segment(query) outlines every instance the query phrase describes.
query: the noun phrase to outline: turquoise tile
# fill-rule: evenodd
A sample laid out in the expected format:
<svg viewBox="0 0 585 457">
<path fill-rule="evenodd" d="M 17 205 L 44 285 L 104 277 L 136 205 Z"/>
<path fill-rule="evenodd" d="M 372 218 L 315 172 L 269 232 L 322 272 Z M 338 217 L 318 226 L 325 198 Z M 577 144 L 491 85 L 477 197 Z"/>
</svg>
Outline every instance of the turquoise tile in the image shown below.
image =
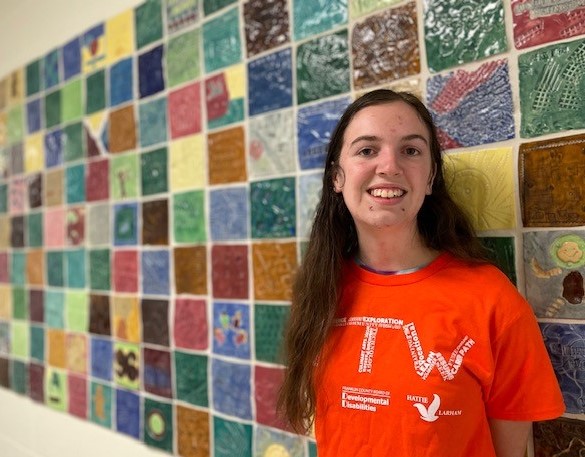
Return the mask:
<svg viewBox="0 0 585 457">
<path fill-rule="evenodd" d="M 242 56 L 238 7 L 232 9 L 220 16 L 204 24 L 203 29 L 203 40 L 205 69 L 207 73 L 232 65 L 241 61 Z"/>
</svg>

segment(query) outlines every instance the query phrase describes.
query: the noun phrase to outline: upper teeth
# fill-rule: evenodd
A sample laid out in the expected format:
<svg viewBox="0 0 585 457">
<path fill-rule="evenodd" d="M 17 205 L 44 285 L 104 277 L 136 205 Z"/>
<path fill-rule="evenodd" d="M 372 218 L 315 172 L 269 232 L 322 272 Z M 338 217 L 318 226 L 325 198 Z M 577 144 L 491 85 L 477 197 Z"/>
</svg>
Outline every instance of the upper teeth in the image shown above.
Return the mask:
<svg viewBox="0 0 585 457">
<path fill-rule="evenodd" d="M 376 196 L 374 197 L 390 198 L 402 196 L 404 193 L 404 191 L 400 189 L 375 189 L 371 191 L 371 195 Z"/>
</svg>

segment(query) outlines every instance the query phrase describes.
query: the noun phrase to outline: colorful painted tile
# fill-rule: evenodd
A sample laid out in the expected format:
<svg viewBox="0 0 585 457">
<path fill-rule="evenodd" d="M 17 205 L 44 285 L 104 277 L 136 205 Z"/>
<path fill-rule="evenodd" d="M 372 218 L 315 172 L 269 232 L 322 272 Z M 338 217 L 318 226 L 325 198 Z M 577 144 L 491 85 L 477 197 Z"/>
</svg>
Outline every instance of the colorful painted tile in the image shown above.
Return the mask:
<svg viewBox="0 0 585 457">
<path fill-rule="evenodd" d="M 45 400 L 46 404 L 53 409 L 59 411 L 66 411 L 68 408 L 67 402 L 68 398 L 67 388 L 68 386 L 66 373 L 62 371 L 49 368 L 45 372 L 46 378 L 45 387 L 46 391 Z"/>
<path fill-rule="evenodd" d="M 63 72 L 64 80 L 66 81 L 77 75 L 81 72 L 81 50 L 79 38 L 76 37 L 64 45 L 62 49 L 63 67 Z"/>
<path fill-rule="evenodd" d="M 524 263 L 527 299 L 533 308 L 537 317 L 561 319 L 585 319 L 584 298 L 585 294 L 583 276 L 585 272 L 585 230 L 563 231 L 550 231 L 528 232 L 524 234 Z"/>
<path fill-rule="evenodd" d="M 47 279 L 48 285 L 56 287 L 63 287 L 65 282 L 64 273 L 64 255 L 62 251 L 49 251 L 46 253 Z"/>
<path fill-rule="evenodd" d="M 142 338 L 143 342 L 169 347 L 169 305 L 167 300 L 153 299 L 143 299 L 141 301 L 142 333 Z"/>
<path fill-rule="evenodd" d="M 170 93 L 168 97 L 169 120 L 170 126 L 171 138 L 176 138 L 201 132 L 202 123 L 201 118 L 201 94 L 200 83 L 196 82 Z"/>
<path fill-rule="evenodd" d="M 42 204 L 43 186 L 43 174 L 39 173 L 34 175 L 30 175 L 28 181 L 28 207 L 31 209 L 39 208 Z"/>
<path fill-rule="evenodd" d="M 260 426 L 255 430 L 254 441 L 254 445 L 258 456 L 273 452 L 282 453 L 291 457 L 301 457 L 305 456 L 304 441 L 300 436 L 274 430 L 261 426 Z"/>
<path fill-rule="evenodd" d="M 12 375 L 11 387 L 14 391 L 25 394 L 28 393 L 29 397 L 35 402 L 43 404 L 45 400 L 45 391 L 44 387 L 45 369 L 44 365 L 33 363 L 28 364 L 28 368 L 24 363 L 15 361 L 11 367 Z M 28 381 L 28 386 L 24 383 Z"/>
<path fill-rule="evenodd" d="M 43 63 L 42 67 L 44 75 L 44 88 L 48 89 L 56 85 L 60 82 L 60 68 L 59 70 L 60 53 L 58 49 L 52 51 L 45 55 L 43 59 Z"/>
<path fill-rule="evenodd" d="M 107 63 L 110 65 L 130 55 L 135 50 L 134 41 L 135 32 L 134 23 L 134 15 L 132 10 L 127 10 L 108 19 L 105 24 L 105 33 L 107 45 Z"/>
<path fill-rule="evenodd" d="M 179 348 L 197 350 L 206 350 L 208 347 L 208 334 L 207 311 L 206 303 L 203 299 L 181 298 L 176 298 L 175 303 L 174 322 L 173 333 L 175 346 Z M 177 385 L 177 392 L 179 392 L 179 385 Z"/>
<path fill-rule="evenodd" d="M 121 389 L 116 389 L 116 408 L 115 412 L 116 416 L 116 430 L 119 432 L 136 439 L 140 439 L 141 427 L 140 396 L 133 392 Z"/>
<path fill-rule="evenodd" d="M 61 94 L 60 90 L 56 90 L 45 94 L 44 103 L 44 108 L 45 124 L 46 128 L 50 128 L 58 125 L 61 121 L 60 117 L 61 115 Z"/>
<path fill-rule="evenodd" d="M 24 68 L 18 68 L 10 73 L 7 78 L 7 82 L 6 103 L 9 106 L 22 103 L 25 97 L 25 79 Z"/>
<path fill-rule="evenodd" d="M 313 222 L 320 195 L 323 185 L 323 176 L 321 172 L 299 176 L 299 186 L 298 205 L 300 209 L 299 211 L 298 230 L 299 235 L 308 238 Z"/>
<path fill-rule="evenodd" d="M 243 182 L 247 180 L 245 149 L 244 130 L 242 126 L 236 127 L 208 134 L 208 152 L 209 184 L 223 184 L 235 182 Z"/>
<path fill-rule="evenodd" d="M 163 397 L 173 398 L 173 389 L 171 371 L 171 356 L 169 351 L 149 348 L 145 347 L 143 350 L 143 368 L 144 372 L 143 376 L 144 390 L 149 393 Z"/>
<path fill-rule="evenodd" d="M 65 171 L 66 185 L 66 199 L 68 204 L 80 203 L 85 202 L 86 198 L 85 179 L 85 168 L 84 164 L 67 167 Z"/>
<path fill-rule="evenodd" d="M 427 105 L 433 115 L 442 147 L 447 149 L 472 146 L 511 139 L 515 135 L 514 131 L 513 100 L 509 77 L 508 63 L 503 60 L 489 62 L 472 71 L 458 70 L 445 75 L 432 77 L 427 83 Z"/>
<path fill-rule="evenodd" d="M 0 386 L 5 387 L 3 388 L 10 389 L 10 366 L 9 359 L 0 356 Z"/>
<path fill-rule="evenodd" d="M 110 291 L 110 249 L 96 249 L 89 251 L 89 266 L 90 288 L 93 290 L 97 290 Z"/>
<path fill-rule="evenodd" d="M 104 28 L 103 23 L 95 26 L 88 30 L 80 37 L 81 53 L 81 66 L 83 74 L 87 74 L 104 67 L 106 63 L 106 48 Z"/>
<path fill-rule="evenodd" d="M 285 422 L 278 412 L 277 403 L 280 387 L 284 378 L 284 368 L 278 367 L 267 367 L 258 365 L 254 367 L 254 376 L 255 386 L 254 390 L 255 396 L 256 423 L 283 430 L 287 430 L 287 426 Z M 304 456 L 304 446 L 301 446 L 302 451 L 299 455 Z M 300 443 L 295 443 L 295 447 L 303 442 L 299 439 Z M 289 432 L 291 427 L 288 427 Z"/>
<path fill-rule="evenodd" d="M 172 34 L 198 22 L 200 14 L 199 9 L 200 0 L 166 0 L 166 16 L 167 30 L 169 34 Z"/>
<path fill-rule="evenodd" d="M 169 295 L 170 291 L 169 279 L 169 273 L 170 259 L 168 250 L 159 250 L 155 251 L 143 251 L 142 256 L 142 291 L 145 294 L 160 295 Z"/>
<path fill-rule="evenodd" d="M 583 349 L 585 345 L 585 325 L 577 324 L 539 323 L 546 346 L 562 392 L 567 413 L 580 414 L 585 413 L 585 404 L 583 390 L 583 386 L 585 382 L 585 372 L 582 368 L 584 361 Z"/>
<path fill-rule="evenodd" d="M 314 105 L 299 108 L 297 116 L 297 139 L 299 155 L 299 161 L 301 169 L 322 168 L 325 166 L 325 160 L 327 153 L 327 149 L 331 136 L 331 134 L 343 112 L 351 102 L 350 98 L 344 97 L 339 99 L 324 102 Z"/>
<path fill-rule="evenodd" d="M 90 406 L 90 417 L 91 421 L 106 428 L 112 428 L 112 389 L 110 385 L 97 382 L 91 382 L 91 391 L 89 400 Z"/>
<path fill-rule="evenodd" d="M 112 340 L 105 338 L 91 336 L 91 374 L 93 377 L 108 381 L 112 379 L 113 351 Z"/>
<path fill-rule="evenodd" d="M 24 164 L 25 172 L 29 173 L 43 170 L 44 162 L 43 136 L 40 132 L 39 133 L 27 136 L 24 145 Z"/>
<path fill-rule="evenodd" d="M 257 116 L 249 119 L 248 154 L 249 178 L 257 178 L 295 172 L 296 166 L 294 144 L 293 113 L 291 109 L 286 109 Z"/>
<path fill-rule="evenodd" d="M 138 390 L 140 386 L 140 372 L 142 368 L 140 345 L 131 343 L 117 341 L 114 344 L 114 380 L 117 385 L 133 390 Z"/>
<path fill-rule="evenodd" d="M 110 197 L 116 200 L 131 198 L 136 198 L 138 195 L 138 184 L 140 175 L 138 158 L 138 154 L 125 154 L 111 157 L 109 169 L 110 171 L 109 181 L 110 185 Z"/>
<path fill-rule="evenodd" d="M 138 208 L 137 203 L 125 203 L 125 204 L 114 205 L 114 245 L 119 246 L 135 245 L 138 244 Z"/>
<path fill-rule="evenodd" d="M 136 132 L 136 122 L 133 106 L 126 106 L 126 107 L 111 111 L 109 115 L 108 131 L 109 145 L 110 152 L 115 153 L 122 152 L 134 149 L 137 143 Z"/>
<path fill-rule="evenodd" d="M 9 148 L 10 162 L 10 175 L 22 174 L 24 171 L 24 154 L 23 145 L 21 142 L 14 144 Z M 11 182 L 11 187 L 19 187 L 24 185 L 22 179 L 15 180 L 18 184 L 16 186 Z M 15 211 L 22 211 L 17 209 L 19 205 L 15 205 Z"/>
<path fill-rule="evenodd" d="M 7 127 L 7 136 L 9 144 L 14 143 L 18 141 L 22 141 L 25 132 L 24 123 L 24 111 L 23 106 L 24 105 L 20 104 L 13 107 L 8 110 Z"/>
<path fill-rule="evenodd" d="M 212 241 L 241 240 L 249 238 L 248 228 L 249 222 L 249 212 L 247 187 L 231 187 L 229 188 L 211 190 L 209 194 L 210 201 L 209 212 L 211 235 Z"/>
<path fill-rule="evenodd" d="M 131 57 L 120 61 L 111 66 L 109 70 L 109 104 L 113 107 L 133 99 L 133 71 L 133 61 Z"/>
<path fill-rule="evenodd" d="M 8 257 L 9 259 L 8 253 L 4 252 L 0 252 L 0 283 L 9 283 L 9 268 Z"/>
<path fill-rule="evenodd" d="M 86 155 L 85 151 L 86 151 L 83 133 L 83 127 L 81 121 L 73 124 L 68 125 L 63 128 L 63 153 L 65 162 L 72 161 L 84 158 Z"/>
<path fill-rule="evenodd" d="M 204 136 L 199 134 L 180 138 L 172 142 L 169 146 L 170 162 L 169 166 L 170 170 L 170 186 L 172 191 L 193 188 L 203 188 L 207 181 L 206 158 L 207 154 Z"/>
<path fill-rule="evenodd" d="M 213 307 L 213 352 L 217 354 L 244 359 L 250 359 L 250 313 L 249 306 L 245 304 L 222 302 L 214 302 Z"/>
<path fill-rule="evenodd" d="M 183 247 L 175 247 L 173 252 L 174 270 L 175 290 L 177 294 L 203 295 L 207 293 L 207 274 L 206 251 L 205 246 L 185 246 Z"/>
<path fill-rule="evenodd" d="M 208 361 L 208 357 L 205 355 L 194 354 L 180 351 L 174 351 L 173 356 L 176 384 L 176 393 L 177 399 L 197 406 L 208 407 L 208 376 L 207 371 Z"/>
<path fill-rule="evenodd" d="M 64 85 L 61 89 L 61 120 L 65 123 L 80 119 L 83 113 L 82 106 L 82 88 L 81 79 L 75 79 Z M 89 87 L 86 93 L 89 99 L 93 96 L 93 92 L 89 92 Z"/>
<path fill-rule="evenodd" d="M 247 246 L 241 245 L 213 245 L 211 252 L 212 284 L 214 298 L 247 299 L 249 294 L 248 285 L 248 250 Z"/>
<path fill-rule="evenodd" d="M 26 106 L 26 110 L 27 132 L 30 134 L 39 131 L 42 127 L 44 123 L 44 118 L 42 115 L 42 110 L 41 103 L 44 99 L 38 98 L 39 99 L 34 99 L 28 102 Z"/>
<path fill-rule="evenodd" d="M 2 213 L 6 213 L 8 209 L 8 188 L 7 184 L 1 184 L 0 187 L 0 212 Z"/>
<path fill-rule="evenodd" d="M 141 326 L 140 309 L 137 296 L 117 295 L 112 296 L 112 303 L 113 309 L 112 313 L 113 325 L 112 332 L 114 337 L 121 340 L 137 343 L 141 340 Z"/>
<path fill-rule="evenodd" d="M 43 363 L 45 360 L 45 331 L 43 327 L 35 325 L 31 325 L 30 332 L 30 339 L 31 337 L 30 346 L 30 358 L 39 362 Z M 7 353 L 10 351 L 6 351 Z M 1 346 L 1 339 L 0 344 Z"/>
<path fill-rule="evenodd" d="M 254 297 L 258 300 L 280 300 L 289 301 L 291 297 L 291 290 L 292 278 L 297 268 L 297 250 L 295 242 L 283 243 L 265 243 L 255 243 L 252 248 L 253 275 L 254 285 Z"/>
<path fill-rule="evenodd" d="M 44 239 L 46 247 L 62 247 L 65 243 L 65 213 L 63 208 L 58 207 L 45 210 L 44 233 Z"/>
<path fill-rule="evenodd" d="M 515 48 L 522 49 L 551 42 L 575 37 L 584 34 L 583 17 L 585 13 L 585 8 L 578 3 L 559 4 L 547 2 L 542 3 L 534 2 L 523 2 L 519 0 L 512 0 L 512 16 Z"/>
<path fill-rule="evenodd" d="M 26 272 L 27 284 L 35 286 L 40 286 L 44 285 L 44 258 L 43 251 L 39 249 L 29 249 L 26 255 Z"/>
<path fill-rule="evenodd" d="M 85 377 L 69 374 L 68 379 L 68 392 L 69 396 L 68 403 L 69 407 L 68 412 L 72 415 L 82 419 L 87 419 L 88 410 L 87 385 L 87 380 Z"/>
<path fill-rule="evenodd" d="M 67 290 L 65 298 L 65 320 L 68 330 L 73 331 L 86 333 L 89 329 L 89 298 L 85 290 Z"/>
<path fill-rule="evenodd" d="M 251 217 L 252 237 L 257 238 L 294 237 L 296 233 L 295 178 L 277 178 L 270 180 L 251 182 L 250 187 Z"/>
<path fill-rule="evenodd" d="M 139 108 L 140 146 L 145 147 L 160 143 L 165 142 L 167 138 L 167 99 L 165 97 L 150 101 L 140 104 Z"/>
<path fill-rule="evenodd" d="M 168 245 L 168 201 L 165 199 L 146 202 L 142 203 L 142 243 L 145 245 Z"/>
<path fill-rule="evenodd" d="M 203 4 L 204 14 L 207 16 L 238 1 L 236 0 L 203 0 Z"/>
<path fill-rule="evenodd" d="M 246 40 L 247 55 L 249 57 L 279 46 L 290 41 L 289 23 L 288 2 L 285 0 L 251 0 L 243 5 L 244 23 L 244 28 Z"/>
<path fill-rule="evenodd" d="M 108 204 L 95 204 L 89 206 L 88 213 L 88 234 L 86 236 L 89 246 L 106 245 L 110 244 L 111 236 L 111 230 L 104 230 L 103 227 L 110 227 L 110 208 Z"/>
<path fill-rule="evenodd" d="M 54 328 L 63 329 L 65 326 L 65 315 L 64 311 L 65 301 L 63 291 L 47 290 L 44 295 L 45 297 L 45 321 L 48 328 Z"/>
<path fill-rule="evenodd" d="M 475 61 L 506 52 L 507 48 L 507 43 L 504 16 L 504 9 L 502 0 L 480 0 L 474 7 L 470 8 L 465 5 L 455 6 L 447 0 L 429 0 L 424 5 L 424 16 L 425 38 L 428 65 L 430 70 L 435 72 L 466 63 Z"/>
<path fill-rule="evenodd" d="M 64 331 L 56 329 L 49 329 L 47 332 L 47 361 L 50 366 L 65 369 L 66 367 L 66 334 Z"/>
<path fill-rule="evenodd" d="M 515 228 L 516 223 L 513 152 L 511 148 L 500 148 L 496 149 L 450 154 L 445 157 L 445 180 L 449 184 L 449 189 L 455 202 L 465 209 L 475 229 L 479 231 Z"/>
<path fill-rule="evenodd" d="M 213 455 L 216 457 L 230 457 L 236 455 L 243 457 L 252 457 L 252 425 L 239 422 L 231 421 L 225 418 L 213 416 L 213 428 L 214 444 Z"/>
<path fill-rule="evenodd" d="M 497 236 L 491 236 L 489 237 L 480 237 L 480 240 L 483 246 L 487 249 L 487 253 L 490 259 L 501 271 L 505 273 L 514 284 L 517 284 L 515 245 L 515 237 Z"/>
<path fill-rule="evenodd" d="M 103 110 L 106 106 L 106 91 L 105 70 L 100 70 L 87 76 L 85 88 L 86 98 L 85 103 L 85 114 L 91 114 Z M 62 105 L 64 102 L 64 94 L 62 94 Z"/>
<path fill-rule="evenodd" d="M 205 71 L 209 73 L 234 64 L 240 62 L 242 58 L 239 17 L 239 9 L 235 7 L 207 22 L 203 26 L 203 44 Z"/>
<path fill-rule="evenodd" d="M 138 290 L 138 277 L 139 273 L 138 268 L 138 253 L 134 250 L 115 250 L 113 258 L 113 280 L 114 290 L 117 292 L 123 292 L 136 293 Z"/>
<path fill-rule="evenodd" d="M 580 437 L 585 436 L 585 422 L 577 419 L 563 418 L 559 418 L 554 420 L 535 422 L 533 430 L 534 454 L 535 457 L 546 457 L 549 455 L 569 455 L 574 452 L 577 455 L 585 450 L 585 444 Z"/>
<path fill-rule="evenodd" d="M 248 63 L 248 90 L 249 114 L 251 116 L 278 109 L 288 107 L 292 105 L 292 57 L 291 50 L 289 48 L 261 57 Z"/>
<path fill-rule="evenodd" d="M 336 0 L 305 2 L 307 1 L 293 1 L 294 33 L 295 40 L 300 40 L 321 33 L 325 32 L 340 25 L 347 23 L 348 17 L 348 0 Z"/>
<path fill-rule="evenodd" d="M 178 451 L 180 455 L 190 456 L 209 455 L 210 442 L 209 419 L 209 413 L 205 411 L 200 411 L 190 407 L 181 405 L 177 405 L 176 409 L 177 419 L 177 441 Z"/>
<path fill-rule="evenodd" d="M 173 411 L 172 404 L 167 402 L 159 401 L 148 398 L 144 398 L 143 423 L 144 429 L 143 434 L 143 438 L 146 445 L 152 447 L 171 453 L 173 452 L 173 438 L 174 434 Z"/>
<path fill-rule="evenodd" d="M 149 44 L 162 38 L 163 25 L 161 0 L 148 0 L 135 8 L 135 14 L 136 48 L 139 49 Z"/>
<path fill-rule="evenodd" d="M 101 159 L 89 162 L 87 168 L 86 187 L 87 201 L 92 202 L 109 199 L 109 184 L 108 180 L 109 176 L 109 159 Z"/>
<path fill-rule="evenodd" d="M 26 67 L 25 71 L 26 77 L 26 95 L 29 96 L 33 95 L 39 92 L 43 87 L 43 80 L 41 79 L 42 63 L 42 59 L 39 59 L 29 63 Z"/>
<path fill-rule="evenodd" d="M 82 333 L 68 333 L 66 336 L 66 347 L 67 369 L 74 373 L 83 374 L 87 373 L 88 354 L 87 345 L 87 335 Z"/>
<path fill-rule="evenodd" d="M 142 195 L 151 195 L 168 191 L 167 174 L 168 165 L 167 167 L 168 155 L 166 147 L 163 147 L 158 149 L 143 153 L 140 157 L 141 167 L 141 191 Z"/>
<path fill-rule="evenodd" d="M 163 91 L 165 87 L 163 64 L 163 46 L 160 45 L 138 56 L 139 97 L 143 98 L 154 94 Z"/>
<path fill-rule="evenodd" d="M 61 129 L 57 129 L 51 132 L 47 132 L 45 135 L 44 145 L 45 155 L 45 167 L 50 168 L 62 164 L 63 160 L 63 154 L 62 131 Z"/>
<path fill-rule="evenodd" d="M 85 265 L 86 261 L 85 249 L 73 249 L 65 252 L 67 279 L 66 283 L 69 288 L 84 288 L 86 283 Z"/>
<path fill-rule="evenodd" d="M 245 75 L 245 69 L 243 65 L 238 65 L 229 68 L 224 71 L 209 78 L 205 81 L 205 85 L 208 127 L 211 129 L 220 127 L 242 121 L 244 117 Z"/>
<path fill-rule="evenodd" d="M 178 243 L 190 243 L 205 242 L 207 238 L 206 232 L 205 203 L 203 191 L 191 191 L 188 192 L 173 194 L 173 231 L 174 241 Z"/>
<path fill-rule="evenodd" d="M 249 364 L 244 364 L 229 362 L 217 359 L 213 359 L 211 364 L 212 380 L 212 389 L 213 407 L 221 413 L 247 420 L 252 419 L 251 400 L 251 368 Z"/>
<path fill-rule="evenodd" d="M 16 320 L 11 321 L 11 355 L 21 359 L 27 359 L 30 351 L 30 327 L 27 322 Z"/>
<path fill-rule="evenodd" d="M 0 322 L 0 352 L 4 355 L 10 355 L 11 351 L 10 347 L 11 343 L 11 330 L 9 322 Z"/>
<path fill-rule="evenodd" d="M 193 29 L 169 39 L 165 55 L 168 86 L 173 87 L 188 81 L 192 81 L 200 76 L 201 72 L 200 64 L 201 52 L 200 50 L 201 38 L 199 29 Z M 184 0 L 174 0 L 178 2 Z M 171 23 L 168 23 L 169 28 Z"/>
<path fill-rule="evenodd" d="M 372 16 L 354 25 L 351 36 L 353 76 L 353 81 L 355 89 L 361 89 L 386 83 L 420 73 L 420 59 L 415 1 L 401 7 L 387 10 Z"/>
<path fill-rule="evenodd" d="M 108 295 L 90 294 L 89 311 L 89 332 L 98 335 L 111 336 L 110 300 Z"/>
<path fill-rule="evenodd" d="M 585 224 L 585 209 L 582 204 L 585 193 L 585 166 L 582 152 L 585 136 L 583 134 L 548 140 L 521 144 L 519 154 L 519 178 L 522 213 L 522 219 L 525 226 L 539 227 L 544 226 L 579 226 Z"/>
</svg>

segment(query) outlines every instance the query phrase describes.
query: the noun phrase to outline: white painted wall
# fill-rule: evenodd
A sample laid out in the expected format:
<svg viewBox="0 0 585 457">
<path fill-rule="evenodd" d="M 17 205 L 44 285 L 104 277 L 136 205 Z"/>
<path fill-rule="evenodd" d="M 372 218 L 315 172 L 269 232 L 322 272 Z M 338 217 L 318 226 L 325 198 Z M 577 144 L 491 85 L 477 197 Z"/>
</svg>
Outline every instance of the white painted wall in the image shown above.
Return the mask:
<svg viewBox="0 0 585 457">
<path fill-rule="evenodd" d="M 26 398 L 4 389 L 0 389 L 0 457 L 101 457 L 160 457 L 167 454 L 147 447 L 142 443 L 118 433 L 107 430 L 90 422 L 78 419 L 68 414 L 56 412 L 46 406 L 37 404 Z M 0 79 L 12 71 L 43 55 L 52 49 L 62 45 L 91 26 L 139 4 L 141 0 L 0 0 Z"/>
</svg>

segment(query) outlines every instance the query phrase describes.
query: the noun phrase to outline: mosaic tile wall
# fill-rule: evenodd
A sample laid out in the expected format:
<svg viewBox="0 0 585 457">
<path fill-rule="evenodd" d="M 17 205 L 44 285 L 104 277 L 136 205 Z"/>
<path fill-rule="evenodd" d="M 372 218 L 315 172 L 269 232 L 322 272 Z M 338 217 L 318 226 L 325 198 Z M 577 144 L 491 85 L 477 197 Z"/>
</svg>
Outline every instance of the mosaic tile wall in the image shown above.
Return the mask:
<svg viewBox="0 0 585 457">
<path fill-rule="evenodd" d="M 0 79 L 0 385 L 64 413 L 74 415 L 173 454 L 188 456 L 316 456 L 313 439 L 290 434 L 274 412 L 275 396 L 283 369 L 279 345 L 289 306 L 291 277 L 300 259 L 318 196 L 326 144 L 336 119 L 356 94 L 374 87 L 406 88 L 424 97 L 436 118 L 456 199 L 465 206 L 498 264 L 531 300 L 565 396 L 567 415 L 535 427 L 534 456 L 585 450 L 584 442 L 572 438 L 585 436 L 585 204 L 585 9 L 581 2 L 476 0 L 248 0 L 153 0 L 104 21 Z"/>
</svg>

